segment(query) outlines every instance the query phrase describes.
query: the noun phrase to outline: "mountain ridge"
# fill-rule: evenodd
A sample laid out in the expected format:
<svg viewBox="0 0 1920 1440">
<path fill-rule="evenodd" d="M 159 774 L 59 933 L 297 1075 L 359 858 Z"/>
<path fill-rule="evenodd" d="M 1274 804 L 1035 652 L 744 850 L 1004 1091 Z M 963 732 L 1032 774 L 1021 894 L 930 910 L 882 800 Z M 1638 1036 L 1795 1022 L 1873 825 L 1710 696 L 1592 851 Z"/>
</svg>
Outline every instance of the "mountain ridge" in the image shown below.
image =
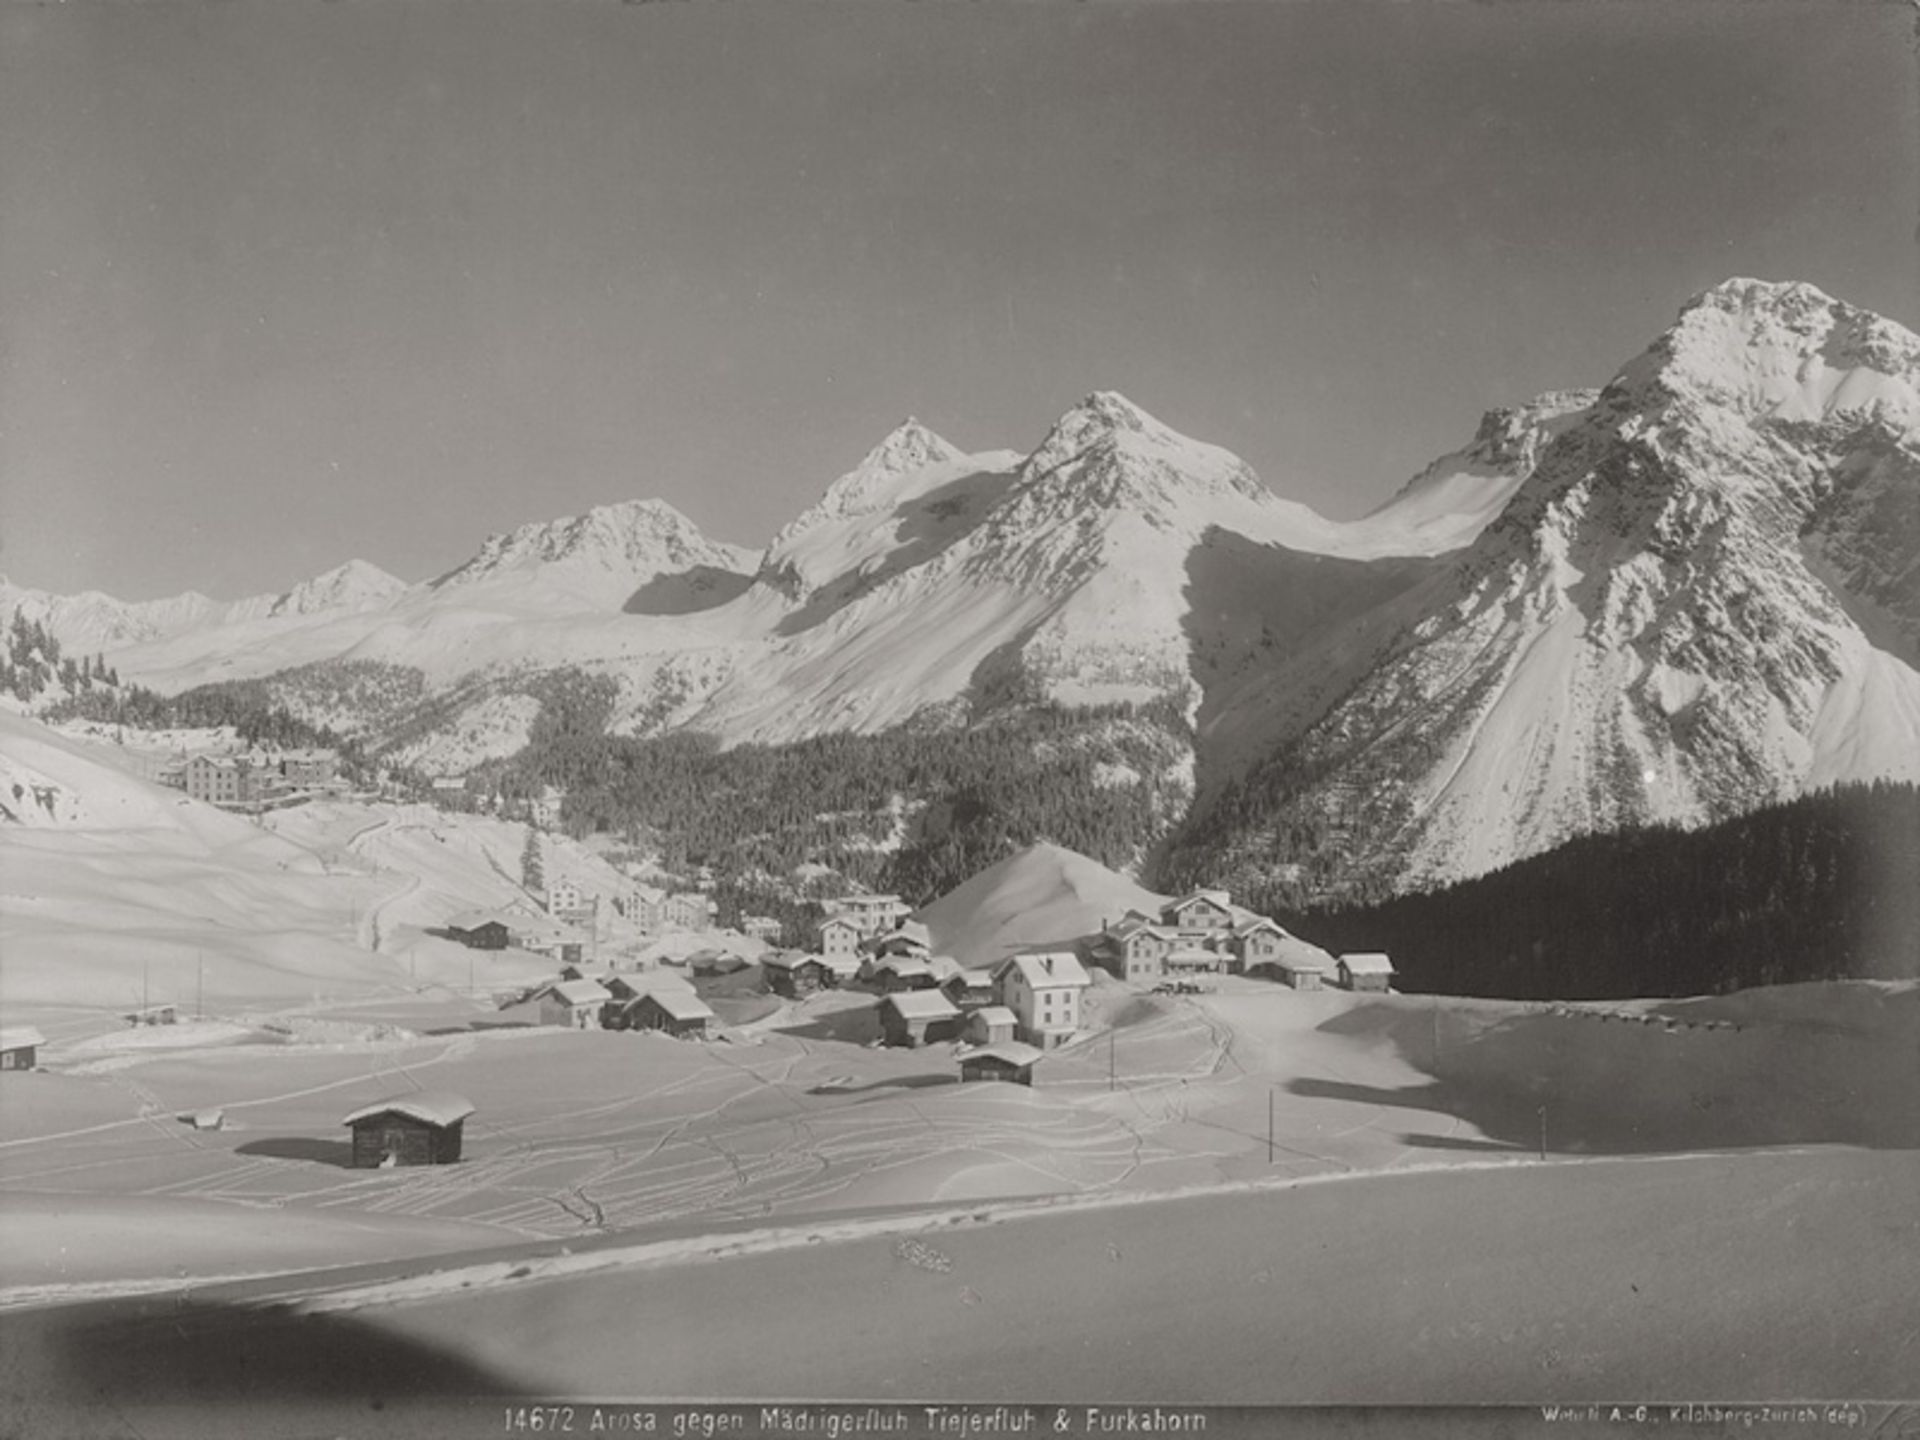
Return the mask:
<svg viewBox="0 0 1920 1440">
<path fill-rule="evenodd" d="M 1361 521 L 1332 522 L 1270 490 L 1238 456 L 1175 431 L 1118 392 L 1095 390 L 1062 414 L 1031 451 L 964 452 L 909 417 L 758 552 L 709 540 L 669 505 L 638 500 L 495 535 L 465 564 L 422 586 L 314 582 L 310 605 L 103 646 L 123 673 L 184 683 L 340 659 L 419 671 L 430 698 L 392 758 L 456 771 L 525 743 L 540 674 L 579 671 L 611 681 L 613 734 L 701 731 L 729 745 L 979 720 L 1021 705 L 1168 705 L 1186 720 L 1195 810 L 1169 864 L 1253 879 L 1303 866 L 1302 845 L 1341 855 L 1339 884 L 1442 883 L 1588 831 L 1658 820 L 1694 825 L 1825 782 L 1909 773 L 1920 742 L 1920 337 L 1803 284 L 1734 279 L 1703 292 L 1599 390 L 1558 390 L 1485 415 L 1468 444 L 1428 465 Z"/>
</svg>

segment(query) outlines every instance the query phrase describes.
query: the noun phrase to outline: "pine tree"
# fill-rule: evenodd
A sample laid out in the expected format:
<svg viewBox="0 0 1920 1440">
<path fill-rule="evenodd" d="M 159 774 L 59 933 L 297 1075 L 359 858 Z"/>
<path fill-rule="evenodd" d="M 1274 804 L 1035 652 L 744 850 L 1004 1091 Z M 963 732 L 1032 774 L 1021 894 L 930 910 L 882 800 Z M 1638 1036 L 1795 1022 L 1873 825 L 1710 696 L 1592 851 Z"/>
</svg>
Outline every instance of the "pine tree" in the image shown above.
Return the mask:
<svg viewBox="0 0 1920 1440">
<path fill-rule="evenodd" d="M 523 887 L 530 892 L 540 893 L 545 890 L 541 840 L 536 828 L 529 825 L 521 859 Z"/>
</svg>

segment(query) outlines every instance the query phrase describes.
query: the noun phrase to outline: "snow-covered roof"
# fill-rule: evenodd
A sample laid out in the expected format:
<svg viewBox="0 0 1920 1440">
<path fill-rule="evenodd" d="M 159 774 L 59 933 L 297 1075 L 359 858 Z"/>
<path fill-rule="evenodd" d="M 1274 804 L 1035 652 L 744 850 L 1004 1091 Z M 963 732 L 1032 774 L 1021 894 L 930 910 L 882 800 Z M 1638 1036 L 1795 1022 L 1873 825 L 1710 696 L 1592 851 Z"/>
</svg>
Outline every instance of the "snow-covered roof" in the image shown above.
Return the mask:
<svg viewBox="0 0 1920 1440">
<path fill-rule="evenodd" d="M 995 1059 L 1019 1068 L 1029 1067 L 1042 1058 L 1043 1052 L 1037 1048 L 1019 1041 L 1003 1041 L 977 1047 L 961 1057 L 963 1062 L 984 1059 Z"/>
<path fill-rule="evenodd" d="M 590 979 L 560 980 L 547 987 L 548 991 L 568 1005 L 582 1005 L 603 1003 L 613 998 L 610 992 L 598 982 Z"/>
<path fill-rule="evenodd" d="M 847 977 L 857 974 L 861 962 L 852 956 L 828 956 L 810 955 L 805 958 L 816 960 L 837 976 Z"/>
<path fill-rule="evenodd" d="M 644 998 L 650 998 L 664 1013 L 676 1020 L 710 1019 L 717 1018 L 715 1012 L 702 1000 L 691 992 L 674 989 L 662 989 L 648 992 Z"/>
<path fill-rule="evenodd" d="M 949 986 L 957 982 L 970 989 L 991 988 L 993 976 L 989 970 L 981 968 L 962 968 L 957 965 L 942 978 L 942 986 Z"/>
<path fill-rule="evenodd" d="M 1145 933 L 1164 938 L 1169 937 L 1173 932 L 1153 919 L 1131 911 L 1127 916 L 1104 932 L 1102 938 L 1123 942 L 1140 933 Z"/>
<path fill-rule="evenodd" d="M 423 1091 L 381 1100 L 346 1115 L 341 1124 L 350 1125 L 388 1113 L 398 1113 L 434 1125 L 447 1126 L 459 1122 L 476 1111 L 474 1105 L 463 1097 L 451 1091 Z"/>
<path fill-rule="evenodd" d="M 858 922 L 844 914 L 836 913 L 828 915 L 818 922 L 815 927 L 817 931 L 823 932 L 831 928 L 842 926 L 857 930 L 859 929 Z"/>
<path fill-rule="evenodd" d="M 881 961 L 873 967 L 875 972 L 889 971 L 903 978 L 930 975 L 934 973 L 930 963 L 925 959 L 912 956 L 895 956 Z"/>
<path fill-rule="evenodd" d="M 1071 952 L 1055 950 L 1018 955 L 1009 958 L 1003 965 L 1013 967 L 1021 976 L 1031 990 L 1090 986 L 1090 977 L 1077 958 Z"/>
<path fill-rule="evenodd" d="M 1233 931 L 1236 937 L 1243 938 L 1262 929 L 1284 936 L 1289 933 L 1275 921 L 1268 917 L 1256 915 L 1235 924 Z"/>
<path fill-rule="evenodd" d="M 1282 949 L 1275 962 L 1285 970 L 1302 972 L 1311 971 L 1324 971 L 1332 965 L 1333 959 L 1330 955 L 1291 937 L 1286 937 L 1294 943 Z"/>
<path fill-rule="evenodd" d="M 804 964 L 823 964 L 821 957 L 806 952 L 781 950 L 765 952 L 760 958 L 761 966 L 787 970 L 796 969 Z"/>
<path fill-rule="evenodd" d="M 1010 1008 L 998 1005 L 979 1007 L 972 1013 L 975 1020 L 988 1026 L 1017 1024 L 1017 1016 Z"/>
<path fill-rule="evenodd" d="M 46 1043 L 45 1038 L 39 1030 L 30 1026 L 19 1026 L 15 1027 L 0 1027 L 0 1050 L 13 1050 L 28 1047 L 37 1047 Z"/>
<path fill-rule="evenodd" d="M 1394 974 L 1394 968 L 1387 954 L 1379 952 L 1358 952 L 1339 956 L 1339 962 L 1352 974 Z"/>
<path fill-rule="evenodd" d="M 1167 903 L 1162 913 L 1175 913 L 1196 903 L 1204 901 L 1224 909 L 1231 909 L 1231 902 L 1229 892 L 1217 889 L 1198 889 Z"/>
<path fill-rule="evenodd" d="M 457 916 L 451 916 L 447 922 L 447 929 L 479 929 L 484 925 L 504 925 L 509 929 L 520 922 L 513 916 L 508 916 L 496 910 L 461 910 Z"/>
<path fill-rule="evenodd" d="M 887 996 L 881 1004 L 893 1007 L 901 1017 L 910 1020 L 950 1018 L 960 1013 L 955 1007 L 938 989 L 897 993 Z"/>
</svg>

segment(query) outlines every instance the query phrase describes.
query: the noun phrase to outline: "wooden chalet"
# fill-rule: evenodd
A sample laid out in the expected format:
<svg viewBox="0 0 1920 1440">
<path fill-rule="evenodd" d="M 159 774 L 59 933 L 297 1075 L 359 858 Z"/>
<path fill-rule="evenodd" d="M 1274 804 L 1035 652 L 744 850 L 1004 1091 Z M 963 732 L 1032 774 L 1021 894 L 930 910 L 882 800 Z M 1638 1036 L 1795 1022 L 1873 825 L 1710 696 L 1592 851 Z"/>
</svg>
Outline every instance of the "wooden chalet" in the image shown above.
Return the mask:
<svg viewBox="0 0 1920 1440">
<path fill-rule="evenodd" d="M 771 952 L 761 957 L 763 973 L 770 991 L 788 998 L 801 998 L 832 986 L 836 983 L 833 974 L 819 957 L 800 952 Z"/>
<path fill-rule="evenodd" d="M 649 991 L 630 1003 L 625 1010 L 623 1028 L 664 1032 L 676 1038 L 707 1038 L 718 1017 L 706 1003 L 690 991 L 663 988 Z"/>
<path fill-rule="evenodd" d="M 883 1037 L 888 1045 L 909 1047 L 958 1038 L 962 1013 L 936 989 L 889 994 L 880 1002 L 879 1016 Z"/>
<path fill-rule="evenodd" d="M 1283 983 L 1296 990 L 1319 990 L 1325 987 L 1328 965 L 1306 954 L 1288 954 L 1270 963 L 1269 967 L 1277 972 Z"/>
<path fill-rule="evenodd" d="M 381 1168 L 454 1163 L 461 1158 L 463 1123 L 476 1109 L 468 1100 L 452 1092 L 424 1091 L 382 1100 L 348 1114 L 342 1122 L 352 1129 L 352 1165 L 356 1168 Z"/>
<path fill-rule="evenodd" d="M 868 968 L 868 982 L 882 993 L 896 993 L 910 991 L 937 990 L 938 982 L 931 966 L 926 959 L 914 956 L 893 956 L 871 962 Z"/>
<path fill-rule="evenodd" d="M 37 1050 L 46 1043 L 45 1038 L 36 1028 L 28 1026 L 0 1027 L 0 1070 L 31 1070 L 37 1067 Z"/>
<path fill-rule="evenodd" d="M 963 1054 L 959 1061 L 962 1082 L 995 1081 L 1031 1086 L 1034 1064 L 1043 1057 L 1043 1051 L 1015 1040 L 980 1046 Z"/>
<path fill-rule="evenodd" d="M 829 982 L 834 987 L 846 986 L 855 982 L 859 977 L 861 962 L 857 957 L 849 955 L 821 955 L 816 957 L 831 978 Z"/>
<path fill-rule="evenodd" d="M 931 936 L 927 926 L 921 922 L 903 919 L 894 929 L 874 936 L 863 942 L 865 949 L 877 956 L 914 956 L 925 958 L 931 953 Z"/>
<path fill-rule="evenodd" d="M 719 976 L 733 974 L 749 968 L 750 962 L 739 954 L 713 947 L 708 947 L 690 954 L 684 963 L 690 974 L 702 976 Z"/>
<path fill-rule="evenodd" d="M 996 991 L 990 970 L 956 967 L 942 977 L 939 988 L 951 1002 L 963 1010 L 973 1010 L 994 1004 Z"/>
<path fill-rule="evenodd" d="M 1014 1040 L 1018 1023 L 1017 1016 L 1010 1008 L 999 1005 L 987 1005 L 965 1013 L 962 1037 L 976 1044 L 996 1044 Z"/>
<path fill-rule="evenodd" d="M 539 991 L 541 1024 L 578 1029 L 595 1028 L 599 1025 L 602 1008 L 613 998 L 608 990 L 596 981 L 588 979 L 558 980 Z"/>
<path fill-rule="evenodd" d="M 1359 952 L 1340 956 L 1337 963 L 1338 984 L 1347 990 L 1383 992 L 1388 990 L 1395 972 L 1389 957 L 1381 952 Z"/>
<path fill-rule="evenodd" d="M 469 948 L 487 950 L 504 950 L 514 943 L 514 931 L 506 916 L 496 911 L 474 910 L 455 915 L 447 921 L 444 928 L 448 937 Z"/>
</svg>

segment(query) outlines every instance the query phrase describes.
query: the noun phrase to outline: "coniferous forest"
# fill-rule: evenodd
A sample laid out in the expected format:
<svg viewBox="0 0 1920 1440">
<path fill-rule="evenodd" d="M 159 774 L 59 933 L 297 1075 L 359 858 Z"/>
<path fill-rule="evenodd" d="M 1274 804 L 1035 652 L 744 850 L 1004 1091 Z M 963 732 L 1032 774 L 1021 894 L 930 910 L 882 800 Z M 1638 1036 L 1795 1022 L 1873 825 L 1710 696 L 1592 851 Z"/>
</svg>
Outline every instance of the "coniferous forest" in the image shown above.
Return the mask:
<svg viewBox="0 0 1920 1440">
<path fill-rule="evenodd" d="M 682 735 L 643 739 L 608 736 L 600 723 L 606 698 L 589 684 L 545 700 L 531 742 L 512 762 L 480 770 L 481 785 L 512 799 L 551 783 L 566 790 L 561 822 L 570 833 L 611 832 L 652 850 L 671 872 L 710 869 L 723 883 L 785 878 L 806 864 L 830 867 L 838 876 L 926 903 L 1027 844 L 1050 840 L 1118 868 L 1137 867 L 1186 802 L 1185 785 L 1166 777 L 1185 743 L 1178 715 L 1128 706 L 1075 709 L 1036 707 L 962 729 L 904 727 L 872 735 L 836 734 L 778 746 L 745 745 L 722 750 L 709 737 Z"/>
<path fill-rule="evenodd" d="M 1884 979 L 1920 977 L 1920 787 L 1878 781 L 1832 789 L 1694 831 L 1662 827 L 1585 837 L 1472 881 L 1365 906 L 1275 913 L 1305 936 L 1333 951 L 1384 950 L 1392 956 L 1402 990 L 1521 999 L 1604 999 L 1713 993 L 1752 986 L 1846 978 Z"/>
</svg>

